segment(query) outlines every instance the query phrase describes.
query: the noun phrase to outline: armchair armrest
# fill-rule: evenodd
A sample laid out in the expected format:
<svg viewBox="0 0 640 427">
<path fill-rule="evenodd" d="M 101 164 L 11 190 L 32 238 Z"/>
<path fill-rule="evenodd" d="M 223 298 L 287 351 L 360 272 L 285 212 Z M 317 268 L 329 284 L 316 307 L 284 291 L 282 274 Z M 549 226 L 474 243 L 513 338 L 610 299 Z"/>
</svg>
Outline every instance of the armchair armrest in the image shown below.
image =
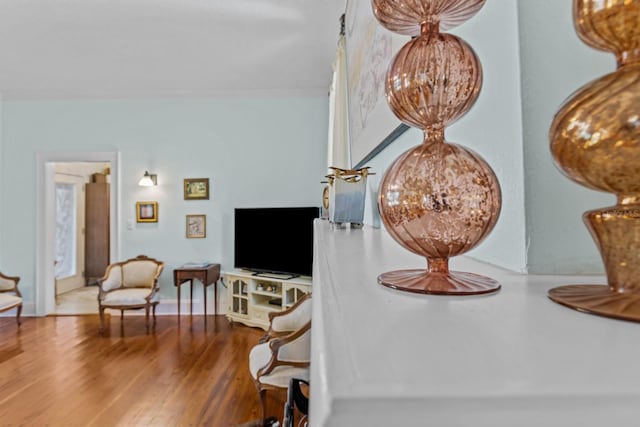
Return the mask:
<svg viewBox="0 0 640 427">
<path fill-rule="evenodd" d="M 0 272 L 0 292 L 11 292 L 15 293 L 17 297 L 22 297 L 22 296 L 18 288 L 18 284 L 21 278 L 17 276 L 9 276 L 4 274 Z"/>
<path fill-rule="evenodd" d="M 301 367 L 308 367 L 310 364 L 310 341 L 311 319 L 303 327 L 287 335 L 274 338 L 268 344 L 271 351 L 271 357 L 267 364 L 257 371 L 257 378 L 269 374 L 276 368 L 283 365 Z"/>
<path fill-rule="evenodd" d="M 152 300 L 159 290 L 158 279 L 158 277 L 155 277 L 153 281 L 152 287 L 150 289 L 149 295 L 145 298 L 147 301 L 151 301 Z"/>
<path fill-rule="evenodd" d="M 103 299 L 105 293 L 122 287 L 122 277 L 121 266 L 120 262 L 115 264 L 110 264 L 107 268 L 103 277 L 97 280 L 99 290 L 98 299 L 101 300 Z"/>
</svg>

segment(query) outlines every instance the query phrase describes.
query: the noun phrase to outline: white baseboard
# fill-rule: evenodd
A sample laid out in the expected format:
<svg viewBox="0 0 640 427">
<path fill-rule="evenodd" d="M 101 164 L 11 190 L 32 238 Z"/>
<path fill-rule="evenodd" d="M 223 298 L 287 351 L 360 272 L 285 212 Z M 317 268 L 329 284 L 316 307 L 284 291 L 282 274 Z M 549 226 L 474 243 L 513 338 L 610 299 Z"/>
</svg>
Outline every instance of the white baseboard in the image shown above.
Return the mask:
<svg viewBox="0 0 640 427">
<path fill-rule="evenodd" d="M 177 299 L 161 299 L 156 309 L 156 315 L 177 315 Z M 36 317 L 36 308 L 34 303 L 23 303 L 23 308 L 21 317 Z M 204 315 L 204 312 L 202 300 L 193 298 L 193 315 Z M 190 314 L 190 299 L 181 298 L 181 315 L 186 315 Z M 226 303 L 223 304 L 219 298 L 217 311 L 215 314 L 222 315 L 226 315 L 227 311 Z M 214 313 L 214 301 L 207 299 L 207 315 L 213 315 Z M 144 315 L 144 310 L 125 310 L 125 315 Z M 0 313 L 0 317 L 15 317 L 17 311 L 11 310 Z"/>
<path fill-rule="evenodd" d="M 162 299 L 159 304 L 156 310 L 156 315 L 177 315 L 177 299 Z M 204 309 L 202 300 L 194 298 L 192 309 L 192 315 L 204 315 Z M 188 299 L 181 298 L 180 311 L 182 315 L 189 314 L 191 313 L 190 300 Z M 226 304 L 222 305 L 220 300 L 218 300 L 218 306 L 215 314 L 226 315 L 227 309 Z M 207 299 L 207 315 L 213 315 L 214 313 L 214 301 Z"/>
<path fill-rule="evenodd" d="M 34 317 L 35 315 L 35 304 L 31 303 L 24 303 L 23 301 L 23 307 L 21 315 L 21 317 Z M 0 313 L 0 317 L 15 317 L 16 315 L 16 309 L 13 309 Z"/>
</svg>

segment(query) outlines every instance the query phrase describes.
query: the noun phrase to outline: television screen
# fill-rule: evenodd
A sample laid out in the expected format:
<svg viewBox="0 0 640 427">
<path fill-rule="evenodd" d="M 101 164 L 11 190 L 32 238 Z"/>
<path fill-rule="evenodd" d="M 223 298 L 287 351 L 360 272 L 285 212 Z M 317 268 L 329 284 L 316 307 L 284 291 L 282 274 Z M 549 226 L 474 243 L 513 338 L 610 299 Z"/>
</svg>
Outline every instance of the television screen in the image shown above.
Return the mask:
<svg viewBox="0 0 640 427">
<path fill-rule="evenodd" d="M 280 207 L 278 208 L 236 208 L 234 216 L 235 220 L 234 245 L 234 267 L 254 271 L 260 273 L 273 273 L 311 276 L 312 272 L 313 252 L 313 220 L 319 217 L 319 207 Z"/>
</svg>

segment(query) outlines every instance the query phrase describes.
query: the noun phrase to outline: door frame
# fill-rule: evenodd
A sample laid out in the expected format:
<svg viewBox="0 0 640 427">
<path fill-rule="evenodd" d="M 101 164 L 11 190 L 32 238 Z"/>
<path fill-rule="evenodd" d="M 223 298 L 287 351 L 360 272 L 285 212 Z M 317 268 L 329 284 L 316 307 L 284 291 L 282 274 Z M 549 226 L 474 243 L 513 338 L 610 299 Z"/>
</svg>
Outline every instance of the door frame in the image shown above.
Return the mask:
<svg viewBox="0 0 640 427">
<path fill-rule="evenodd" d="M 55 312 L 54 250 L 55 246 L 55 204 L 54 163 L 67 162 L 110 162 L 110 167 L 110 259 L 114 260 L 119 259 L 120 249 L 119 235 L 120 213 L 118 208 L 120 204 L 119 195 L 119 184 L 120 180 L 119 167 L 120 152 L 37 152 L 36 157 L 36 283 L 35 290 L 36 316 L 44 316 Z"/>
<path fill-rule="evenodd" d="M 54 278 L 55 286 L 54 298 L 57 298 L 60 289 L 70 290 L 83 287 L 87 284 L 83 273 L 85 262 L 85 235 L 84 231 L 85 225 L 85 184 L 87 180 L 87 176 L 71 173 L 64 172 L 62 173 L 54 172 L 54 185 L 63 184 L 72 185 L 74 189 L 74 202 L 72 207 L 74 223 L 73 258 L 72 262 L 75 267 L 74 274 L 64 277 Z M 56 200 L 55 216 L 56 224 L 58 224 L 58 216 L 59 211 Z M 54 233 L 56 242 L 58 238 L 57 233 Z M 56 265 L 54 261 L 54 272 L 56 269 Z M 73 164 L 87 164 L 85 163 L 70 163 Z M 97 163 L 102 166 L 105 163 Z"/>
</svg>

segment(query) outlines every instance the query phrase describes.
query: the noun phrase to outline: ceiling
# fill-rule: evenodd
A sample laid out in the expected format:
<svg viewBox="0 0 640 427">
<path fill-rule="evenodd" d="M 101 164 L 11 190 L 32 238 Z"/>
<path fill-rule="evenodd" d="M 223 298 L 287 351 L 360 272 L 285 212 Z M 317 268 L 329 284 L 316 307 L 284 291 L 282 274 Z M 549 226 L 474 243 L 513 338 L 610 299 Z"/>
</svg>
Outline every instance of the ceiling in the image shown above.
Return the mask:
<svg viewBox="0 0 640 427">
<path fill-rule="evenodd" d="M 337 45 L 340 15 L 345 11 L 345 0 L 0 0 L 0 92 L 3 99 L 37 99 L 202 96 L 268 95 L 301 96 L 326 94 L 330 83 L 331 66 Z"/>
</svg>

